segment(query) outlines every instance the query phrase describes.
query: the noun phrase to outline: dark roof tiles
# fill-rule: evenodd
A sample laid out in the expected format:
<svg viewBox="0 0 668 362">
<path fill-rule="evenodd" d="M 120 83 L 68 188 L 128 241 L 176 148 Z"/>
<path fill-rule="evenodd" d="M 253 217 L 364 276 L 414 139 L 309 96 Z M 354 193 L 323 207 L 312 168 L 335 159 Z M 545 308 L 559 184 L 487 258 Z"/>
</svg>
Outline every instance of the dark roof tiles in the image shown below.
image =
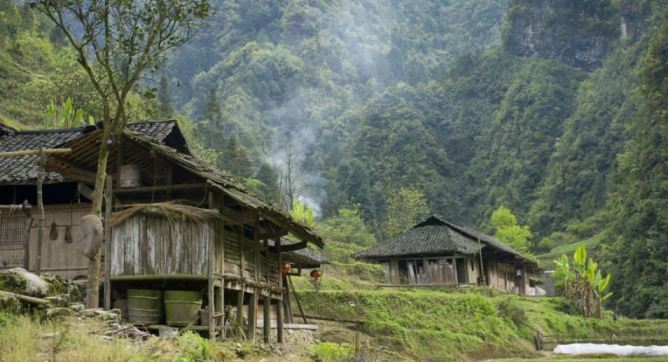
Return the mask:
<svg viewBox="0 0 668 362">
<path fill-rule="evenodd" d="M 46 148 L 55 148 L 68 142 L 74 140 L 95 129 L 95 126 L 84 126 L 75 128 L 51 130 L 18 131 L 0 124 L 0 152 L 26 150 L 34 150 Z M 23 156 L 19 157 L 0 157 L 0 184 L 33 184 L 36 176 L 38 156 Z M 141 122 L 128 124 L 127 128 L 147 136 L 162 143 L 175 129 L 176 121 L 169 121 Z M 44 183 L 52 183 L 63 182 L 64 178 L 60 174 L 48 171 Z"/>
</svg>

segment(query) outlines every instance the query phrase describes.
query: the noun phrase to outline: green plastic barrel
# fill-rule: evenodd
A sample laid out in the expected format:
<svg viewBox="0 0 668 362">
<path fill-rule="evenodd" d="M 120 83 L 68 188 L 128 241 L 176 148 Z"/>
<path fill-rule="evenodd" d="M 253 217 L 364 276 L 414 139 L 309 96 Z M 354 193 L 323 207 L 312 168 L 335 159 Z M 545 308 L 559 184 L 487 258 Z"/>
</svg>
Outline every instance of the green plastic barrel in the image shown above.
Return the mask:
<svg viewBox="0 0 668 362">
<path fill-rule="evenodd" d="M 199 319 L 199 311 L 202 305 L 202 297 L 200 292 L 196 291 L 165 291 L 165 303 L 166 321 L 169 326 L 185 326 L 195 324 Z"/>
<path fill-rule="evenodd" d="M 128 322 L 140 324 L 156 324 L 160 323 L 161 317 L 161 290 L 133 289 L 128 289 Z"/>
</svg>

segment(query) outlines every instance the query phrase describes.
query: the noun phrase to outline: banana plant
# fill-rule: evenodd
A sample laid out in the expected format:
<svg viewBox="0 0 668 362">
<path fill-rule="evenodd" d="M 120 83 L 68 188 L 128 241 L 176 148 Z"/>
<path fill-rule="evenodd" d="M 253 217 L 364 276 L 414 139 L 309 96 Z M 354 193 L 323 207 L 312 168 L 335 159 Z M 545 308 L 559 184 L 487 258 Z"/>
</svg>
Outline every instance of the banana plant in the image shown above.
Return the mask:
<svg viewBox="0 0 668 362">
<path fill-rule="evenodd" d="M 82 109 L 77 109 L 72 98 L 67 98 L 62 105 L 59 105 L 52 99 L 46 108 L 46 115 L 43 121 L 43 126 L 46 128 L 60 128 L 77 126 L 94 123 L 93 118 L 90 116 L 86 117 Z"/>
<path fill-rule="evenodd" d="M 304 224 L 307 226 L 312 227 L 315 225 L 314 215 L 313 210 L 305 206 L 305 204 L 298 200 L 294 200 L 290 214 L 295 220 Z"/>
<path fill-rule="evenodd" d="M 554 275 L 556 283 L 564 288 L 564 294 L 568 297 L 570 297 L 570 286 L 573 276 L 573 274 L 568 257 L 566 255 L 562 255 L 560 260 L 555 260 L 555 264 L 556 266 Z"/>
</svg>

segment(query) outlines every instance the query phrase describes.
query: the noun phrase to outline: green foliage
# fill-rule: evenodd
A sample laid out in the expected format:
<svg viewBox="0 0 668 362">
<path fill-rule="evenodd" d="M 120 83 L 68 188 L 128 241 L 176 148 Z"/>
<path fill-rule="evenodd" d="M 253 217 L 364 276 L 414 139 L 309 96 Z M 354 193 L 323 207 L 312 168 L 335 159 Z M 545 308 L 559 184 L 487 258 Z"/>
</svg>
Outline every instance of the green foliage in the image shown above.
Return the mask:
<svg viewBox="0 0 668 362">
<path fill-rule="evenodd" d="M 339 209 L 337 215 L 328 218 L 320 222 L 318 230 L 319 234 L 326 240 L 331 241 L 335 241 L 347 244 L 355 244 L 368 247 L 375 242 L 375 237 L 369 230 L 359 211 L 359 206 L 355 206 L 350 209 L 345 208 Z"/>
<path fill-rule="evenodd" d="M 494 236 L 499 240 L 505 243 L 515 249 L 521 252 L 527 252 L 529 248 L 529 239 L 531 238 L 532 234 L 528 226 L 521 226 L 517 224 L 517 220 L 514 214 L 508 208 L 501 206 L 491 214 L 491 224 L 495 231 Z"/>
<path fill-rule="evenodd" d="M 304 203 L 298 200 L 294 200 L 290 211 L 290 215 L 294 220 L 303 224 L 310 227 L 315 227 L 315 221 L 314 217 L 313 210 L 307 207 L 306 207 Z"/>
<path fill-rule="evenodd" d="M 339 361 L 345 360 L 353 356 L 354 352 L 353 347 L 349 344 L 345 343 L 343 344 L 339 344 L 327 342 L 321 342 L 310 346 L 311 350 L 315 355 L 315 360 L 320 362 Z"/>
<path fill-rule="evenodd" d="M 383 235 L 393 237 L 405 232 L 409 228 L 428 216 L 429 211 L 424 194 L 418 190 L 403 187 L 396 190 L 389 190 L 386 197 L 387 209 L 387 218 L 383 225 Z"/>
<path fill-rule="evenodd" d="M 178 362 L 203 362 L 212 360 L 213 353 L 209 341 L 203 338 L 197 333 L 190 331 L 186 331 L 177 338 L 177 342 L 180 348 L 180 353 L 176 360 Z"/>
<path fill-rule="evenodd" d="M 602 314 L 602 303 L 612 295 L 611 293 L 604 294 L 608 288 L 611 278 L 611 274 L 608 274 L 603 278 L 600 270 L 598 270 L 598 264 L 591 257 L 587 258 L 587 252 L 585 247 L 581 245 L 576 248 L 571 261 L 565 254 L 561 256 L 560 260 L 555 261 L 556 268 L 554 276 L 556 285 L 561 288 L 564 296 L 572 299 L 577 303 L 578 309 L 585 317 L 594 316 L 600 318 Z"/>
<path fill-rule="evenodd" d="M 633 92 L 639 106 L 638 114 L 626 121 L 627 138 L 622 152 L 618 158 L 619 165 L 616 175 L 618 181 L 610 198 L 611 213 L 609 231 L 616 239 L 606 255 L 605 265 L 618 271 L 617 276 L 611 284 L 611 289 L 614 294 L 611 303 L 624 314 L 649 318 L 668 317 L 668 285 L 665 277 L 668 273 L 668 191 L 667 182 L 668 178 L 668 100 L 668 56 L 668 14 L 664 14 L 663 24 L 655 30 L 647 52 L 642 61 L 639 86 Z"/>
<path fill-rule="evenodd" d="M 82 109 L 76 108 L 74 102 L 71 98 L 67 98 L 62 105 L 58 105 L 52 100 L 47 107 L 46 116 L 43 121 L 43 127 L 48 128 L 67 128 L 95 123 L 92 117 L 86 117 Z"/>
</svg>

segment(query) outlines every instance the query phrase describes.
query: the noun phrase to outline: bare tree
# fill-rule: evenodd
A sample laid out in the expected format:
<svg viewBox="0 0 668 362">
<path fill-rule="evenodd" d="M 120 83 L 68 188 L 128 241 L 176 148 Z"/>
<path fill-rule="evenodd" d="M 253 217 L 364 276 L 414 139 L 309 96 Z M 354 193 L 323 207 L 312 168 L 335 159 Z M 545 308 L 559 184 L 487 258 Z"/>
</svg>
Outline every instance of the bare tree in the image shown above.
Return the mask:
<svg viewBox="0 0 668 362">
<path fill-rule="evenodd" d="M 279 185 L 282 195 L 284 206 L 288 210 L 292 209 L 295 200 L 298 196 L 298 192 L 296 178 L 297 177 L 296 170 L 298 161 L 297 159 L 297 155 L 291 142 L 286 144 L 283 167 L 284 167 L 280 174 Z"/>
<path fill-rule="evenodd" d="M 208 0 L 39 0 L 30 4 L 48 17 L 64 34 L 70 45 L 74 50 L 78 61 L 85 71 L 102 104 L 103 125 L 92 204 L 92 213 L 101 218 L 103 191 L 105 183 L 108 156 L 115 138 L 119 137 L 128 121 L 126 111 L 126 98 L 136 88 L 141 76 L 147 71 L 156 71 L 163 62 L 167 51 L 183 44 L 191 38 L 210 13 L 211 8 Z M 100 247 L 94 253 L 89 270 L 88 296 L 87 307 L 98 307 L 98 282 L 100 266 Z"/>
</svg>

